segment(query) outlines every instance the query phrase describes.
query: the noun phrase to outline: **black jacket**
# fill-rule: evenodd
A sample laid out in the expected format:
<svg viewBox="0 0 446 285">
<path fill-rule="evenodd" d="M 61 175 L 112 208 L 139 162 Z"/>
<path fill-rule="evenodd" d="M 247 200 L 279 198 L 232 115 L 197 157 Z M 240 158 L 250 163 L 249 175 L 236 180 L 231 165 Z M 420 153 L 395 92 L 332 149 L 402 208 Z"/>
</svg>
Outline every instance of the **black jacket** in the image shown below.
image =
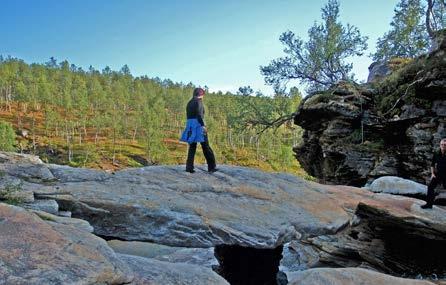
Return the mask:
<svg viewBox="0 0 446 285">
<path fill-rule="evenodd" d="M 204 108 L 203 103 L 201 99 L 193 98 L 188 102 L 186 109 L 187 117 L 187 119 L 197 119 L 201 126 L 204 126 L 204 121 L 203 121 L 205 110 L 204 112 Z"/>
<path fill-rule="evenodd" d="M 440 151 L 434 153 L 431 164 L 432 167 L 435 167 L 436 175 L 440 177 L 446 178 L 446 154 L 442 154 L 440 149 Z"/>
</svg>

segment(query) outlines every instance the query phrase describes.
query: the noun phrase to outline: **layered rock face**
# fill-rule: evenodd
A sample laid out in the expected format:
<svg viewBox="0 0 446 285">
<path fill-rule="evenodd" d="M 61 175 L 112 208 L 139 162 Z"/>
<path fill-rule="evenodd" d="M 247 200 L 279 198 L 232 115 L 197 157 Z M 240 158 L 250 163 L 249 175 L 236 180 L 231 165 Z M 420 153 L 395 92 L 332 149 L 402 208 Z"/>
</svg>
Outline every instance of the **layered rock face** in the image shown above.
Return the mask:
<svg viewBox="0 0 446 285">
<path fill-rule="evenodd" d="M 443 40 L 438 49 L 427 55 L 417 58 L 380 81 L 368 84 L 358 85 L 342 82 L 327 91 L 311 95 L 303 100 L 295 117 L 295 123 L 305 129 L 302 144 L 294 148 L 296 157 L 307 172 L 326 183 L 361 186 L 380 176 L 391 175 L 407 178 L 422 183 L 428 178 L 432 153 L 439 148 L 439 140 L 446 136 L 446 40 Z"/>
</svg>

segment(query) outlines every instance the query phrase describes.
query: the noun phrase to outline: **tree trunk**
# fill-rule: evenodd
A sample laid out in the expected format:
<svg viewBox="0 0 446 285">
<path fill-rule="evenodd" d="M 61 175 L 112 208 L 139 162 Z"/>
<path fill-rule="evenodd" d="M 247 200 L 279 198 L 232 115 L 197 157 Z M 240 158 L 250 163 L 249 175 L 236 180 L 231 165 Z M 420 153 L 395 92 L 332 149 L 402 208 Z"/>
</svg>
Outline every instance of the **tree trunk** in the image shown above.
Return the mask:
<svg viewBox="0 0 446 285">
<path fill-rule="evenodd" d="M 17 118 L 17 125 L 20 131 L 23 128 L 22 123 L 21 115 L 20 106 L 20 102 L 17 102 L 17 108 L 16 112 Z"/>
<path fill-rule="evenodd" d="M 133 136 L 132 137 L 132 141 L 135 142 L 136 135 L 137 133 L 138 125 L 136 125 L 134 129 Z"/>
<path fill-rule="evenodd" d="M 7 106 L 10 114 L 12 111 L 11 105 L 12 101 L 12 86 L 9 86 L 9 92 L 7 96 Z"/>
<path fill-rule="evenodd" d="M 87 135 L 86 122 L 86 119 L 84 119 L 83 124 L 84 136 L 86 139 Z"/>
<path fill-rule="evenodd" d="M 37 153 L 36 152 L 36 144 L 35 127 L 35 115 L 34 113 L 36 112 L 32 112 L 32 128 L 31 126 L 32 132 L 32 140 L 33 150 L 33 154 Z"/>
<path fill-rule="evenodd" d="M 66 142 L 68 154 L 68 161 L 71 162 L 72 160 L 72 153 L 70 141 L 71 141 L 70 135 L 70 131 L 68 129 L 68 123 L 66 119 L 65 120 L 65 128 Z"/>
<path fill-rule="evenodd" d="M 431 20 L 431 15 L 433 15 L 433 0 L 427 0 L 428 6 L 427 4 L 426 12 L 426 16 L 425 14 L 426 20 L 426 28 L 430 38 L 433 39 L 435 34 L 432 27 Z"/>
<path fill-rule="evenodd" d="M 113 132 L 112 147 L 112 163 L 115 164 L 115 153 L 116 155 L 115 151 L 116 135 L 116 130 L 117 129 L 113 128 Z"/>
</svg>

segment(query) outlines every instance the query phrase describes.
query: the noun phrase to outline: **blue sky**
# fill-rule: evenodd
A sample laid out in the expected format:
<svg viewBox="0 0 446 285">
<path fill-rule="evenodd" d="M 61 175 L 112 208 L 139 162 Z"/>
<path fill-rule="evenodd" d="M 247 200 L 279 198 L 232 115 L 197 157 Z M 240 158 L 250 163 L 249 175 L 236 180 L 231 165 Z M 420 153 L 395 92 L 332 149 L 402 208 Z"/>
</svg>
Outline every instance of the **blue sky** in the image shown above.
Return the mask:
<svg viewBox="0 0 446 285">
<path fill-rule="evenodd" d="M 321 19 L 321 9 L 327 1 L 317 0 L 206 0 L 35 0 L 0 0 L 0 54 L 21 58 L 30 63 L 34 62 L 43 63 L 53 56 L 60 61 L 65 59 L 86 69 L 90 64 L 100 70 L 107 65 L 117 71 L 127 63 L 133 75 L 144 75 L 209 86 L 211 90 L 234 91 L 239 87 L 249 85 L 255 90 L 260 90 L 268 94 L 272 93 L 272 89 L 265 85 L 258 66 L 267 65 L 271 60 L 283 55 L 283 47 L 279 41 L 280 34 L 289 29 L 304 40 L 311 25 Z M 374 51 L 376 39 L 388 30 L 397 0 L 340 0 L 341 22 L 357 26 L 363 35 L 369 37 L 369 53 Z M 365 56 L 354 60 L 354 71 L 358 80 L 366 80 L 371 59 Z"/>
</svg>

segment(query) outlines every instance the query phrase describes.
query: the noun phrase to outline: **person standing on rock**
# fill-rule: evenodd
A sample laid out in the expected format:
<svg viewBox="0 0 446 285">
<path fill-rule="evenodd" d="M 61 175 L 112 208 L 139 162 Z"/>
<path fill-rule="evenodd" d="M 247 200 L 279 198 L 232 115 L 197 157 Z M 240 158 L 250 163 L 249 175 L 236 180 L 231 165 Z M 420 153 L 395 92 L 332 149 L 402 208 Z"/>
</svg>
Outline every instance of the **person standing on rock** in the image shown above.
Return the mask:
<svg viewBox="0 0 446 285">
<path fill-rule="evenodd" d="M 183 132 L 180 140 L 189 143 L 187 162 L 186 160 L 186 172 L 195 173 L 194 166 L 194 159 L 196 151 L 197 143 L 200 142 L 208 167 L 208 171 L 212 173 L 218 170 L 216 167 L 215 157 L 213 151 L 210 146 L 208 141 L 207 130 L 203 120 L 205 111 L 204 112 L 203 99 L 205 92 L 202 88 L 194 88 L 192 99 L 188 103 L 186 108 L 187 120 L 186 127 Z"/>
<path fill-rule="evenodd" d="M 434 153 L 431 164 L 431 180 L 428 186 L 426 204 L 420 207 L 424 209 L 432 208 L 434 201 L 436 196 L 435 191 L 436 186 L 441 183 L 445 189 L 446 187 L 446 138 L 442 138 L 440 142 L 440 150 Z"/>
</svg>

